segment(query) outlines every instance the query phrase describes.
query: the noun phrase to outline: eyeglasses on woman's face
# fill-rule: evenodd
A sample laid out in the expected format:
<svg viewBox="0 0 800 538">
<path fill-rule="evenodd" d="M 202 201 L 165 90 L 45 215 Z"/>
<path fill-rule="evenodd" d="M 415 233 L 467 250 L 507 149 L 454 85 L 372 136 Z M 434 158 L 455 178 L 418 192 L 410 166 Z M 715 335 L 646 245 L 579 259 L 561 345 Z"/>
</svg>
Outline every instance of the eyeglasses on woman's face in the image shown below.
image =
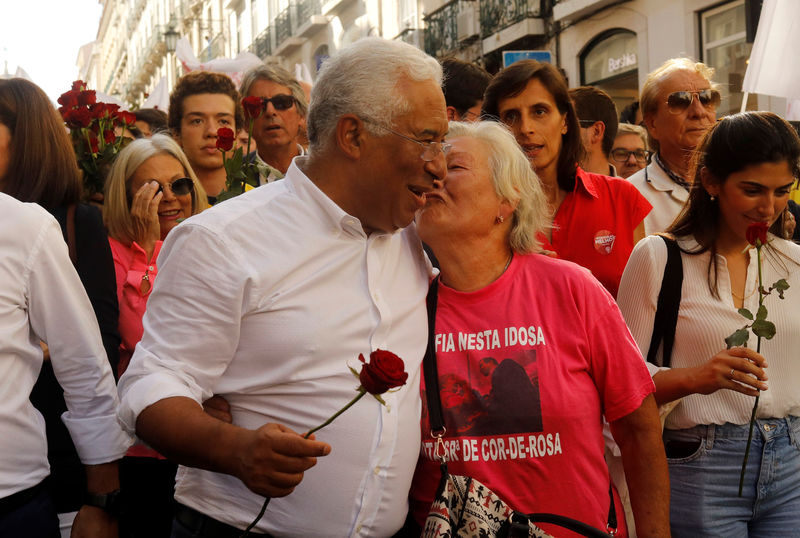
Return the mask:
<svg viewBox="0 0 800 538">
<path fill-rule="evenodd" d="M 172 194 L 177 196 L 186 195 L 192 193 L 194 189 L 194 183 L 191 178 L 183 177 L 184 178 L 179 178 L 165 184 L 159 183 L 159 187 L 155 194 L 162 192 L 165 186 L 169 187 Z"/>
</svg>

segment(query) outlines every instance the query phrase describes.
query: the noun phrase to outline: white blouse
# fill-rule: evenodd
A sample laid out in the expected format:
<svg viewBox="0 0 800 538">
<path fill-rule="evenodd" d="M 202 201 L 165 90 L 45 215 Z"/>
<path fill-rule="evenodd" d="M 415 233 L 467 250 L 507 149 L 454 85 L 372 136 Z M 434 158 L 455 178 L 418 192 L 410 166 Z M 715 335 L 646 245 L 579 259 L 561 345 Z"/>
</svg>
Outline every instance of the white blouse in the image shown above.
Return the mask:
<svg viewBox="0 0 800 538">
<path fill-rule="evenodd" d="M 775 291 L 764 299 L 769 319 L 776 325 L 776 334 L 772 340 L 762 339 L 760 352 L 767 360 L 768 389 L 761 394 L 757 416 L 761 418 L 800 416 L 800 246 L 771 235 L 770 248 L 762 250 L 763 284 L 766 289 L 780 278 L 785 278 L 790 286 L 781 301 Z M 749 322 L 738 313 L 731 296 L 729 275 L 725 257 L 718 254 L 718 282 L 719 298 L 713 297 L 708 286 L 709 251 L 694 256 L 683 252 L 682 259 L 684 276 L 682 286 L 680 307 L 671 362 L 672 367 L 693 367 L 701 365 L 726 348 L 724 339 Z M 666 245 L 661 237 L 649 236 L 635 246 L 622 277 L 618 298 L 619 307 L 642 353 L 646 356 L 650 344 L 657 302 L 667 257 Z M 745 424 L 749 421 L 754 398 L 731 390 L 723 389 L 709 395 L 693 394 L 683 398 L 666 420 L 667 429 L 683 429 L 702 424 Z M 757 281 L 758 277 L 757 258 L 753 249 L 747 270 L 744 307 L 755 313 L 758 308 Z M 683 250 L 695 250 L 698 245 L 693 238 L 678 241 Z M 756 350 L 757 338 L 751 332 L 746 347 Z M 660 369 L 650 365 L 651 374 Z"/>
</svg>

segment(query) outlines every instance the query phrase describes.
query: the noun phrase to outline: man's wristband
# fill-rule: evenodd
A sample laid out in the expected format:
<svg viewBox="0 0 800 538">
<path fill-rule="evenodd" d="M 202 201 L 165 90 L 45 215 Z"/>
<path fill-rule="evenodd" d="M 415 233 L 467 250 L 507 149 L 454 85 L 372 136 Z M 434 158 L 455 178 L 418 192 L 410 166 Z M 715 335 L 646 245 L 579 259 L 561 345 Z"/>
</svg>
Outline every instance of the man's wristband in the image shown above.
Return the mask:
<svg viewBox="0 0 800 538">
<path fill-rule="evenodd" d="M 114 516 L 119 516 L 122 510 L 122 504 L 121 491 L 118 489 L 105 494 L 89 493 L 87 492 L 84 497 L 83 504 L 99 508 Z"/>
</svg>

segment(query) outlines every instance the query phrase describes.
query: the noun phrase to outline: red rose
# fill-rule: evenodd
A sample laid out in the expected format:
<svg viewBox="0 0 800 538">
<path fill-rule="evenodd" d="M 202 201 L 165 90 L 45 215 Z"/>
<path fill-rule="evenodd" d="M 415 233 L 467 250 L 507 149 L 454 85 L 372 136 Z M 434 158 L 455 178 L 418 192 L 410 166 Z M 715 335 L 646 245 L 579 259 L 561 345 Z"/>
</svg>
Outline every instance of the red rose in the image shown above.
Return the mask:
<svg viewBox="0 0 800 538">
<path fill-rule="evenodd" d="M 92 120 L 91 112 L 86 108 L 74 108 L 76 109 L 67 110 L 64 119 L 68 126 L 72 129 L 83 128 L 88 127 Z"/>
<path fill-rule="evenodd" d="M 72 85 L 71 90 L 76 91 L 80 91 L 84 89 L 85 89 L 86 85 L 85 81 L 77 80 L 72 83 Z"/>
<path fill-rule="evenodd" d="M 764 246 L 767 242 L 767 234 L 769 226 L 766 222 L 754 222 L 749 225 L 746 231 L 746 238 L 749 244 L 756 246 Z"/>
<path fill-rule="evenodd" d="M 261 115 L 263 108 L 262 99 L 259 97 L 253 96 L 249 96 L 242 99 L 242 105 L 247 119 L 253 119 L 257 118 Z"/>
<path fill-rule="evenodd" d="M 90 105 L 96 103 L 96 94 L 95 90 L 85 90 L 78 93 L 77 99 L 79 105 Z"/>
<path fill-rule="evenodd" d="M 217 136 L 216 147 L 223 151 L 228 151 L 232 149 L 235 141 L 235 134 L 232 129 L 223 127 L 218 129 Z"/>
<path fill-rule="evenodd" d="M 78 97 L 81 92 L 76 90 L 72 90 L 62 94 L 57 101 L 63 108 L 68 109 L 72 108 L 78 105 Z"/>
<path fill-rule="evenodd" d="M 370 361 L 366 362 L 362 353 L 359 356 L 359 360 L 364 363 L 359 376 L 362 388 L 371 394 L 377 395 L 382 394 L 390 389 L 404 385 L 409 375 L 404 370 L 404 363 L 402 359 L 396 355 L 386 350 L 377 349 L 370 354 Z"/>
<path fill-rule="evenodd" d="M 116 139 L 116 135 L 114 131 L 112 130 L 107 130 L 103 132 L 104 141 L 106 144 L 110 144 L 114 143 Z"/>
<path fill-rule="evenodd" d="M 122 123 L 126 125 L 133 125 L 136 121 L 136 117 L 133 113 L 126 111 L 122 111 L 117 114 L 117 119 Z"/>
<path fill-rule="evenodd" d="M 98 153 L 99 151 L 99 141 L 97 137 L 93 135 L 91 135 L 89 139 L 90 139 L 91 151 L 93 153 Z"/>
</svg>

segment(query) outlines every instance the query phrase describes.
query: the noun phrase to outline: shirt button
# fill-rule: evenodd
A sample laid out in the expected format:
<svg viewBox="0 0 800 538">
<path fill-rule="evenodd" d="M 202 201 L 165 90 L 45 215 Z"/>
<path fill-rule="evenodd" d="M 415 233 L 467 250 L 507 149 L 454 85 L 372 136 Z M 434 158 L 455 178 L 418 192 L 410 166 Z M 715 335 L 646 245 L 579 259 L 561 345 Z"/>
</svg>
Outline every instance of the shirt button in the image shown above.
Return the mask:
<svg viewBox="0 0 800 538">
<path fill-rule="evenodd" d="M 148 269 L 151 271 L 155 270 L 155 267 L 151 265 Z"/>
</svg>

